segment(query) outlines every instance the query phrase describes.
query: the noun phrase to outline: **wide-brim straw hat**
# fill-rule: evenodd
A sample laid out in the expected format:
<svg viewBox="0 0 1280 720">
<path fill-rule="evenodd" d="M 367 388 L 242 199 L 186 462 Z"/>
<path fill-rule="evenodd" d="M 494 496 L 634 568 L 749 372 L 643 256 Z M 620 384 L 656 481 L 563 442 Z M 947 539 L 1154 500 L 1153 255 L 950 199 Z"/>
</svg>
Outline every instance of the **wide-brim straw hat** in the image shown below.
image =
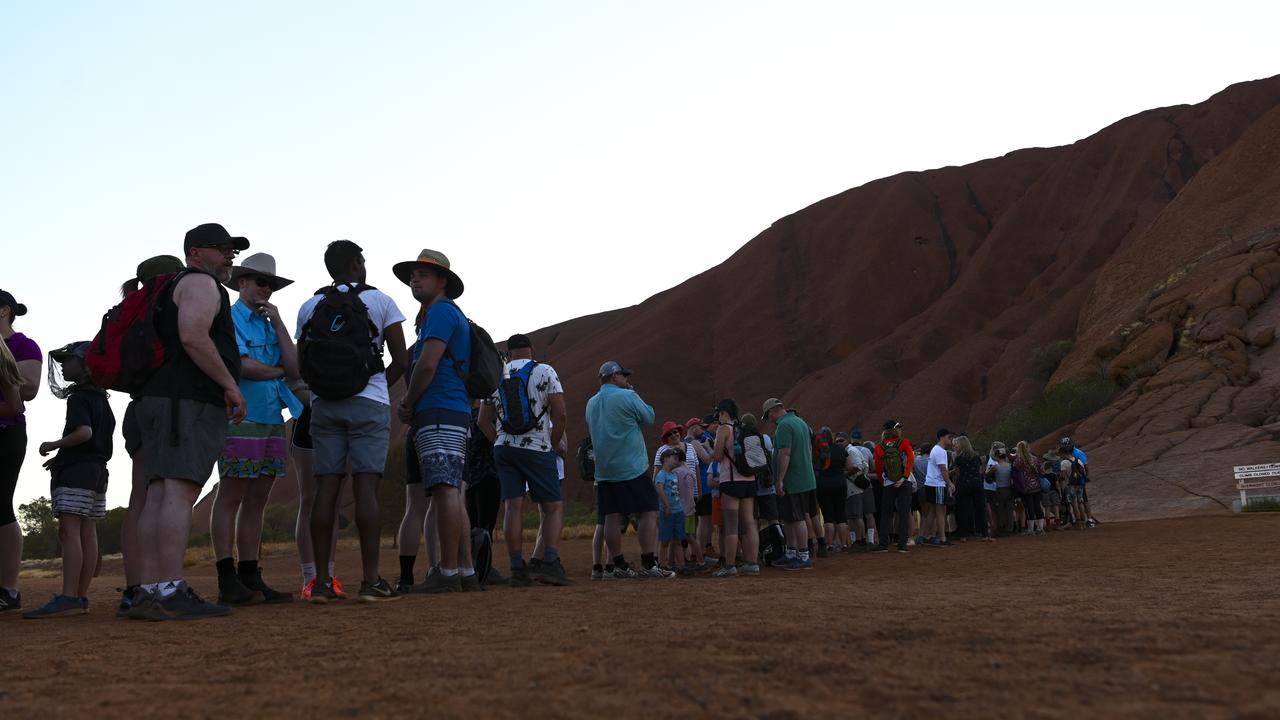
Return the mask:
<svg viewBox="0 0 1280 720">
<path fill-rule="evenodd" d="M 295 281 L 276 275 L 276 263 L 274 257 L 266 253 L 256 253 L 243 259 L 239 265 L 232 268 L 230 278 L 226 283 L 227 287 L 233 290 L 239 290 L 238 281 L 241 277 L 250 276 L 259 276 L 269 278 L 273 291 L 277 291 L 293 283 Z"/>
<path fill-rule="evenodd" d="M 445 293 L 448 298 L 455 299 L 461 296 L 464 291 L 464 285 L 462 280 L 450 267 L 450 263 L 447 257 L 441 252 L 428 249 L 423 249 L 416 260 L 401 262 L 393 266 L 393 274 L 405 284 L 409 286 L 414 268 L 428 266 L 444 273 L 447 278 Z"/>
</svg>

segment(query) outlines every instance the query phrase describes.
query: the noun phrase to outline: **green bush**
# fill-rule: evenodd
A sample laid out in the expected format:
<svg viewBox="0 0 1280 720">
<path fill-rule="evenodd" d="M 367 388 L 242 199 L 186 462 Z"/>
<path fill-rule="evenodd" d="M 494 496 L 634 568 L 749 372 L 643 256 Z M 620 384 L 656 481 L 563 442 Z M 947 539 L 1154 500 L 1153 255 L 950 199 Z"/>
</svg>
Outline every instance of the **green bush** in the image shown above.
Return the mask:
<svg viewBox="0 0 1280 720">
<path fill-rule="evenodd" d="M 29 503 L 20 505 L 17 514 L 20 527 L 24 534 L 22 557 L 26 559 L 43 559 L 60 557 L 60 548 L 57 525 L 50 498 L 40 497 Z"/>
<path fill-rule="evenodd" d="M 999 440 L 1012 447 L 1014 443 L 1024 440 L 1032 442 L 1063 426 L 1080 421 L 1105 407 L 1121 389 L 1116 383 L 1103 376 L 1071 379 L 1047 389 L 1037 401 L 1028 407 L 1016 409 L 1001 417 L 994 426 L 974 436 L 975 448 L 981 452 L 990 446 L 991 442 Z"/>
<path fill-rule="evenodd" d="M 1075 345 L 1071 340 L 1059 340 L 1034 350 L 1032 354 L 1032 364 L 1035 376 L 1042 381 L 1048 381 Z"/>
</svg>

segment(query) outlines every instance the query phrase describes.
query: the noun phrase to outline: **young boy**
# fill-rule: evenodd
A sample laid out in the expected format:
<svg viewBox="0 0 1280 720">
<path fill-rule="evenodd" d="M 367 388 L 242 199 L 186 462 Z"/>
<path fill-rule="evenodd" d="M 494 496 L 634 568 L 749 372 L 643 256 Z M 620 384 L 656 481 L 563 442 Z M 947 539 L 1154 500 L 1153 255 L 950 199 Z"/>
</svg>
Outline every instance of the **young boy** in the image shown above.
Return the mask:
<svg viewBox="0 0 1280 720">
<path fill-rule="evenodd" d="M 676 557 L 680 547 L 679 541 L 687 539 L 683 509 L 680 497 L 679 479 L 674 470 L 683 462 L 683 455 L 678 449 L 668 448 L 662 452 L 660 458 L 661 466 L 655 475 L 655 483 L 658 487 L 661 506 L 661 514 L 659 522 L 660 558 L 664 558 L 669 568 L 679 567 L 676 562 Z"/>
<path fill-rule="evenodd" d="M 24 618 L 37 619 L 88 613 L 87 591 L 98 562 L 96 523 L 106 516 L 107 462 L 111 456 L 115 420 L 105 392 L 92 384 L 83 361 L 91 342 L 84 341 L 71 344 L 49 353 L 61 370 L 61 381 L 51 372 L 50 387 L 55 396 L 67 399 L 66 423 L 62 439 L 41 444 L 38 451 L 42 457 L 56 450 L 56 456 L 44 464 L 52 473 L 51 490 L 53 511 L 58 520 L 63 566 L 63 589 L 48 604 L 25 613 Z"/>
</svg>

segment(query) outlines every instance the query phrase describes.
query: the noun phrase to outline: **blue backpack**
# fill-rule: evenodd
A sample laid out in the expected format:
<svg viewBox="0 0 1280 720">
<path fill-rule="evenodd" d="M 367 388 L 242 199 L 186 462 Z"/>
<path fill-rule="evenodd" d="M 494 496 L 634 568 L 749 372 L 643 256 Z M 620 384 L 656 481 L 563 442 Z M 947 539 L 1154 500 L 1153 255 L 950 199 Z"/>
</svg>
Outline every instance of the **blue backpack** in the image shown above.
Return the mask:
<svg viewBox="0 0 1280 720">
<path fill-rule="evenodd" d="M 545 406 L 542 412 L 534 414 L 529 394 L 529 387 L 532 373 L 538 364 L 536 361 L 530 360 L 518 370 L 503 378 L 498 387 L 498 398 L 499 422 L 504 432 L 514 436 L 523 435 L 535 429 L 546 411 Z"/>
</svg>

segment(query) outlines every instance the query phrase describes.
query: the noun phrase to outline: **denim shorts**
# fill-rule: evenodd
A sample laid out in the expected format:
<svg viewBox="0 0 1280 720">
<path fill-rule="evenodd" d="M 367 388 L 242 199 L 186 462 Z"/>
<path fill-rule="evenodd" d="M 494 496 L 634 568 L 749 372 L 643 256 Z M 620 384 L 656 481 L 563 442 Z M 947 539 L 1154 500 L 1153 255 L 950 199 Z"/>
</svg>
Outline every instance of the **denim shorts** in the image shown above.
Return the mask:
<svg viewBox="0 0 1280 720">
<path fill-rule="evenodd" d="M 357 396 L 341 400 L 331 401 L 316 397 L 313 401 L 310 428 L 314 457 L 314 472 L 315 476 L 346 475 L 349 461 L 351 474 L 383 474 L 390 441 L 390 407 L 374 400 Z"/>
<path fill-rule="evenodd" d="M 412 443 L 418 462 L 418 468 L 425 491 L 429 494 L 435 486 L 442 485 L 461 490 L 466 477 L 466 467 L 468 444 L 470 433 L 470 414 L 440 409 L 432 409 L 419 412 L 414 419 L 411 433 Z"/>
<path fill-rule="evenodd" d="M 501 487 L 501 500 L 521 499 L 527 490 L 534 503 L 558 502 L 562 500 L 556 453 L 537 451 L 525 448 L 498 445 L 494 447 L 494 460 Z"/>
<path fill-rule="evenodd" d="M 669 515 L 659 517 L 659 542 L 667 542 L 687 539 L 687 534 L 685 524 L 685 517 L 683 512 L 674 512 Z"/>
</svg>

